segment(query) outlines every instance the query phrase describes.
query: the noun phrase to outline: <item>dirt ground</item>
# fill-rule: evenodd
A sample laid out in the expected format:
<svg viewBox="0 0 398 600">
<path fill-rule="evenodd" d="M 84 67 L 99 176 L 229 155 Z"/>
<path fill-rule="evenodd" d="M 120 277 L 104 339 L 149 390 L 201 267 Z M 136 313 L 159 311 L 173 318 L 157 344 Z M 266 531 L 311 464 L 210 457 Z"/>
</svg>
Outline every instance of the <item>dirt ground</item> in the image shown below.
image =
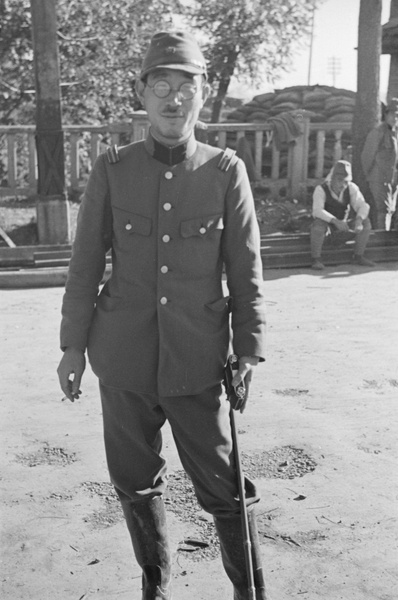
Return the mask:
<svg viewBox="0 0 398 600">
<path fill-rule="evenodd" d="M 265 570 L 273 600 L 394 600 L 398 597 L 397 504 L 397 418 L 398 264 L 386 263 L 369 270 L 353 266 L 330 267 L 320 274 L 306 270 L 270 270 L 264 272 L 269 324 L 267 361 L 258 368 L 250 403 L 245 413 L 236 417 L 245 470 L 254 477 L 261 492 L 259 527 Z M 129 538 L 108 478 L 103 447 L 101 415 L 96 380 L 88 369 L 83 382 L 83 397 L 73 404 L 62 402 L 55 371 L 59 359 L 58 336 L 62 287 L 28 290 L 1 290 L 1 446 L 1 599 L 16 600 L 140 600 L 140 571 L 133 558 Z M 170 466 L 170 491 L 167 505 L 174 560 L 174 600 L 232 600 L 231 586 L 223 571 L 210 518 L 197 507 L 184 477 L 168 427 L 164 430 L 164 452 Z M 209 544 L 204 550 L 185 542 L 196 537 Z"/>
</svg>

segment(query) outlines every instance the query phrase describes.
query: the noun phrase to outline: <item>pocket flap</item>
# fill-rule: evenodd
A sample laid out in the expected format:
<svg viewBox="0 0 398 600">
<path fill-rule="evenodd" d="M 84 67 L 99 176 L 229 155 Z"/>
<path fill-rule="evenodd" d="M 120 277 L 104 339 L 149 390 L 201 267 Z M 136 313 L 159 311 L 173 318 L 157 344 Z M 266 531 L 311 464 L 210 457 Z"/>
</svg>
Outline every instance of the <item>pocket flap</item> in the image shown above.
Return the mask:
<svg viewBox="0 0 398 600">
<path fill-rule="evenodd" d="M 148 217 L 144 216 L 113 206 L 114 219 L 115 223 L 119 229 L 124 229 L 126 233 L 134 233 L 146 236 L 150 236 L 152 229 L 152 219 Z"/>
<path fill-rule="evenodd" d="M 231 307 L 232 297 L 230 296 L 227 296 L 220 298 L 210 303 L 206 304 L 207 308 L 209 308 L 209 309 L 217 312 L 221 312 L 227 308 L 229 311 Z"/>
<path fill-rule="evenodd" d="M 205 216 L 196 217 L 182 222 L 180 228 L 182 237 L 186 238 L 194 236 L 204 236 L 209 232 L 215 230 L 221 230 L 224 228 L 223 215 L 218 213 L 217 215 Z"/>
</svg>

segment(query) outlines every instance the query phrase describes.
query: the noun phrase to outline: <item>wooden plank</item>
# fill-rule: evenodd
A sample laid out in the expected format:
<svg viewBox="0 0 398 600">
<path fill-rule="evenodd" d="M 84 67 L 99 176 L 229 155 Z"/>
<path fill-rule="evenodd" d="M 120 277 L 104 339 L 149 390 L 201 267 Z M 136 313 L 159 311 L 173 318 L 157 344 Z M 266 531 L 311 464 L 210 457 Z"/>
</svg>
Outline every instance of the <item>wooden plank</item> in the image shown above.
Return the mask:
<svg viewBox="0 0 398 600">
<path fill-rule="evenodd" d="M 316 164 L 315 177 L 319 178 L 323 178 L 324 162 L 325 140 L 326 138 L 324 129 L 317 132 L 316 145 Z"/>
<path fill-rule="evenodd" d="M 9 248 L 11 247 L 3 248 L 0 247 L 0 267 L 24 266 L 31 265 L 34 263 L 33 253 L 35 248 L 32 246 L 20 246 L 22 247 Z"/>
<path fill-rule="evenodd" d="M 90 155 L 92 166 L 100 153 L 100 134 L 96 133 L 92 133 L 90 141 Z"/>
<path fill-rule="evenodd" d="M 0 267 L 4 269 L 16 269 L 29 266 L 41 270 L 48 268 L 63 267 L 68 268 L 71 251 L 70 246 L 64 246 L 58 252 L 54 246 L 47 250 L 42 246 L 38 252 L 35 246 L 28 247 L 0 248 Z M 307 247 L 262 247 L 261 254 L 264 269 L 277 268 L 309 268 L 312 263 L 309 243 Z M 368 246 L 366 252 L 366 257 L 377 262 L 398 262 L 398 243 L 388 246 L 384 245 Z M 353 245 L 341 248 L 325 248 L 322 254 L 322 260 L 326 266 L 330 265 L 349 264 L 353 255 Z M 107 255 L 106 260 L 107 265 L 111 265 L 111 256 Z"/>
<path fill-rule="evenodd" d="M 275 268 L 310 268 L 312 263 L 311 253 L 309 252 L 279 253 L 261 253 L 263 265 L 264 269 Z M 322 262 L 327 266 L 350 264 L 353 256 L 353 248 L 349 249 L 344 249 L 328 251 L 323 251 L 322 256 Z M 366 255 L 369 259 L 377 263 L 384 262 L 398 262 L 398 246 L 387 248 L 383 247 L 367 248 Z"/>
<path fill-rule="evenodd" d="M 29 187 L 31 191 L 29 195 L 34 195 L 37 191 L 37 182 L 38 178 L 37 169 L 37 158 L 36 149 L 35 136 L 33 132 L 28 132 L 28 158 L 29 172 L 28 177 Z"/>
<path fill-rule="evenodd" d="M 226 147 L 226 137 L 227 135 L 225 131 L 224 132 L 220 132 L 218 136 L 217 146 L 220 148 L 225 149 Z"/>
<path fill-rule="evenodd" d="M 342 134 L 342 130 L 336 130 L 334 133 L 335 138 L 334 149 L 334 162 L 335 162 L 341 159 L 342 155 L 342 149 L 341 142 Z"/>
<path fill-rule="evenodd" d="M 50 260 L 57 260 L 66 258 L 70 260 L 71 254 L 71 249 L 67 249 L 63 250 L 58 250 L 34 252 L 34 259 L 35 263 L 39 261 Z"/>
<path fill-rule="evenodd" d="M 9 248 L 10 247 L 12 248 L 16 247 L 15 243 L 12 240 L 7 234 L 1 226 L 0 229 L 0 235 L 7 244 Z"/>
<path fill-rule="evenodd" d="M 278 149 L 277 149 L 274 140 L 272 143 L 272 150 L 271 171 L 271 180 L 275 180 L 279 179 L 280 167 L 280 153 Z"/>
<path fill-rule="evenodd" d="M 17 168 L 16 147 L 15 142 L 17 136 L 13 133 L 7 135 L 7 153 L 8 157 L 7 174 L 8 186 L 12 189 L 16 188 Z"/>
<path fill-rule="evenodd" d="M 76 133 L 70 133 L 70 159 L 71 169 L 70 178 L 71 186 L 72 190 L 76 190 L 79 185 L 80 168 L 79 145 L 79 135 Z"/>
<path fill-rule="evenodd" d="M 260 180 L 262 176 L 262 159 L 263 155 L 264 135 L 263 131 L 256 131 L 255 134 L 254 156 L 255 170 L 255 174 L 256 180 Z"/>
</svg>

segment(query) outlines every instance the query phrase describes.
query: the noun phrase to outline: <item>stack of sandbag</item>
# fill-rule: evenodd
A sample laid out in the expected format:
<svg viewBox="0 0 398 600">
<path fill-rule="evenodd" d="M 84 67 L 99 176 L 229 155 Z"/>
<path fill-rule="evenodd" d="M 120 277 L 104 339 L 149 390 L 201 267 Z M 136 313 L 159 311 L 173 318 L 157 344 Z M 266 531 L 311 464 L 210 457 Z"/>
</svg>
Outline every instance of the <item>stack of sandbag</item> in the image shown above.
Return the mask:
<svg viewBox="0 0 398 600">
<path fill-rule="evenodd" d="M 249 102 L 239 107 L 227 115 L 226 122 L 231 123 L 262 123 L 269 122 L 272 118 L 284 113 L 298 113 L 309 118 L 312 123 L 352 123 L 355 105 L 355 92 L 348 90 L 327 86 L 316 85 L 314 86 L 294 86 L 273 92 L 257 95 Z M 335 140 L 334 131 L 326 132 L 324 164 L 324 173 L 325 175 L 333 165 L 334 149 Z M 312 132 L 310 136 L 309 149 L 309 177 L 314 176 L 316 164 L 316 132 Z M 271 147 L 265 147 L 263 154 L 263 176 L 269 176 L 271 171 L 272 156 Z M 287 147 L 281 151 L 280 162 L 280 178 L 286 177 L 287 163 Z M 343 151 L 351 142 L 351 131 L 344 131 L 342 137 Z M 232 134 L 228 139 L 228 145 L 234 145 Z M 247 135 L 248 139 L 253 143 L 253 136 Z"/>
<path fill-rule="evenodd" d="M 265 122 L 271 117 L 286 112 L 300 110 L 314 122 L 352 122 L 355 103 L 355 92 L 348 90 L 326 86 L 294 86 L 273 92 L 257 95 L 249 102 L 229 113 L 226 118 L 227 122 Z"/>
</svg>

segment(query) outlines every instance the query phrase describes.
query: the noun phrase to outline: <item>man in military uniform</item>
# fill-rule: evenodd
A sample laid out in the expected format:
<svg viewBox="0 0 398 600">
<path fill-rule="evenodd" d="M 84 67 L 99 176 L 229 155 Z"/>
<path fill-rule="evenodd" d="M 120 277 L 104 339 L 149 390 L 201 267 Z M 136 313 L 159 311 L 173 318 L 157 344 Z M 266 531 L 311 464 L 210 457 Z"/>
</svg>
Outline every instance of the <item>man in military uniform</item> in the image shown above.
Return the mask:
<svg viewBox="0 0 398 600">
<path fill-rule="evenodd" d="M 161 426 L 169 420 L 181 461 L 193 484 L 200 505 L 213 516 L 220 539 L 224 567 L 233 584 L 235 600 L 249 598 L 229 416 L 229 405 L 222 393 L 223 372 L 230 344 L 240 358 L 235 383 L 245 380 L 248 393 L 253 370 L 263 358 L 265 325 L 259 233 L 251 190 L 243 162 L 231 153 L 195 141 L 194 128 L 208 92 L 205 60 L 194 38 L 185 32 L 160 32 L 154 36 L 144 59 L 136 91 L 147 112 L 151 127 L 147 139 L 100 156 L 94 165 L 81 206 L 62 310 L 61 347 L 65 351 L 58 370 L 61 387 L 71 402 L 79 396 L 86 348 L 93 371 L 98 376 L 103 410 L 105 445 L 110 475 L 122 505 L 137 561 L 142 568 L 143 600 L 171 599 L 170 555 L 162 496 L 166 487 L 166 465 L 162 454 Z M 246 502 L 249 513 L 257 599 L 268 599 L 262 575 L 254 509 L 258 497 L 254 485 L 246 479 Z M 112 275 L 99 293 L 107 251 L 112 250 Z M 225 268 L 229 293 L 223 292 L 222 277 Z"/>
<path fill-rule="evenodd" d="M 394 192 L 397 181 L 397 136 L 396 132 L 397 118 L 397 106 L 395 102 L 390 102 L 386 108 L 384 121 L 368 133 L 361 156 L 363 170 L 369 185 L 373 199 L 374 217 L 372 222 L 375 229 L 390 230 L 396 208 L 396 196 Z"/>
</svg>

